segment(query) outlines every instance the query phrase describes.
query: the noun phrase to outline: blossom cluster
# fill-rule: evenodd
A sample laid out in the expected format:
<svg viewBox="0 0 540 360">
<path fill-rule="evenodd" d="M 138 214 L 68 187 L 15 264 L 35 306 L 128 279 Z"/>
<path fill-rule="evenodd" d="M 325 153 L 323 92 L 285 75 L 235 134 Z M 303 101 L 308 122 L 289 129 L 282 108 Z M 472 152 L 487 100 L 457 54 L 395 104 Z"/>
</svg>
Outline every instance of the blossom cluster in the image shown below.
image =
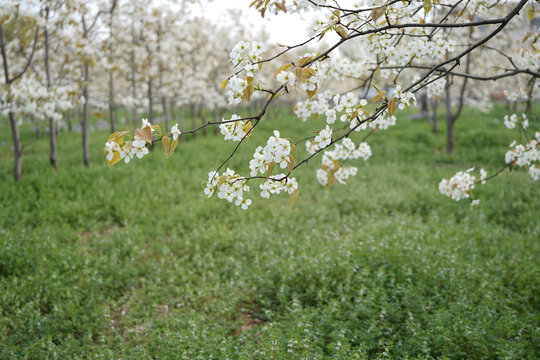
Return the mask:
<svg viewBox="0 0 540 360">
<path fill-rule="evenodd" d="M 505 162 L 513 166 L 524 167 L 529 167 L 529 174 L 534 180 L 538 180 L 540 177 L 540 166 L 534 163 L 540 161 L 540 132 L 536 132 L 534 138 L 529 141 L 524 145 L 522 144 L 518 144 L 514 140 L 510 145 L 510 150 L 507 151 L 505 155 Z"/>
<path fill-rule="evenodd" d="M 401 111 L 402 110 L 412 105 L 416 106 L 417 105 L 417 101 L 415 95 L 411 92 L 407 92 L 403 91 L 401 86 L 397 85 L 394 90 L 392 96 L 392 98 L 398 101 L 399 101 L 398 107 Z"/>
<path fill-rule="evenodd" d="M 254 71 L 259 67 L 259 63 L 262 59 L 262 55 L 266 50 L 266 45 L 262 43 L 258 42 L 250 42 L 240 41 L 235 45 L 231 51 L 230 55 L 230 59 L 233 64 L 246 70 L 247 73 L 247 77 L 253 77 Z"/>
<path fill-rule="evenodd" d="M 292 148 L 289 140 L 280 137 L 279 131 L 275 130 L 274 135 L 269 138 L 265 147 L 259 146 L 255 151 L 253 159 L 249 162 L 250 174 L 251 176 L 255 176 L 258 174 L 267 174 L 269 167 L 275 164 L 279 165 L 282 168 L 286 168 L 288 164 L 293 161 L 291 153 Z"/>
<path fill-rule="evenodd" d="M 141 131 L 149 134 L 149 141 L 144 139 L 138 135 L 134 135 L 134 140 L 124 142 L 124 137 L 128 132 L 116 132 L 109 138 L 105 145 L 104 153 L 106 158 L 110 165 L 111 165 L 120 160 L 123 159 L 126 164 L 136 157 L 140 159 L 149 153 L 149 151 L 146 147 L 146 143 L 151 141 L 152 135 L 155 130 L 153 126 L 149 123 L 147 119 L 142 119 Z"/>
<path fill-rule="evenodd" d="M 430 99 L 434 99 L 438 100 L 445 90 L 447 82 L 445 78 L 443 77 L 436 80 L 432 79 L 429 80 L 435 80 L 428 84 L 426 88 L 427 90 L 427 97 Z"/>
<path fill-rule="evenodd" d="M 305 122 L 311 116 L 317 118 L 322 114 L 326 114 L 326 120 L 329 125 L 335 122 L 336 116 L 335 111 L 330 109 L 329 102 L 332 98 L 332 94 L 328 89 L 325 92 L 319 93 L 315 99 L 308 100 L 304 102 L 298 102 L 294 108 L 295 115 Z"/>
<path fill-rule="evenodd" d="M 475 187 L 476 181 L 476 176 L 471 175 L 475 168 L 474 167 L 465 171 L 461 171 L 457 172 L 454 176 L 448 179 L 443 179 L 439 184 L 439 190 L 442 194 L 447 196 L 451 199 L 457 201 L 462 199 L 472 197 L 472 191 Z M 487 172 L 482 168 L 480 171 L 480 182 L 484 183 L 487 176 Z M 476 204 L 479 202 L 475 202 L 475 206 Z"/>
<path fill-rule="evenodd" d="M 366 162 L 371 156 L 371 150 L 368 144 L 365 142 L 360 143 L 358 148 L 350 138 L 344 138 L 340 144 L 336 144 L 334 150 L 330 151 L 328 150 L 323 153 L 322 162 L 322 167 L 316 172 L 317 179 L 322 186 L 326 186 L 333 183 L 336 179 L 340 184 L 345 184 L 345 182 L 348 178 L 357 174 L 357 168 L 352 166 L 344 166 L 343 163 L 348 160 L 361 158 Z"/>
<path fill-rule="evenodd" d="M 229 121 L 219 125 L 220 131 L 223 136 L 224 134 L 224 140 L 240 141 L 244 138 L 249 130 L 248 127 L 248 120 L 237 121 L 233 121 L 242 118 L 234 113 L 231 118 L 231 119 L 227 120 L 223 119 L 223 121 Z"/>
<path fill-rule="evenodd" d="M 299 65 L 293 68 L 290 63 L 281 67 L 275 75 L 276 80 L 283 85 L 290 86 L 296 86 L 302 90 L 305 91 L 309 98 L 310 99 L 316 94 L 318 89 L 322 83 L 327 77 L 326 72 L 327 74 L 328 69 L 326 65 L 320 61 L 315 61 L 308 66 L 306 65 L 318 56 L 316 53 L 306 53 L 299 61 Z"/>
<path fill-rule="evenodd" d="M 242 97 L 244 96 L 244 90 L 247 85 L 247 80 L 238 77 L 235 75 L 228 80 L 226 87 L 226 89 L 229 105 L 238 104 L 242 101 Z"/>
<path fill-rule="evenodd" d="M 271 194 L 278 194 L 283 191 L 291 195 L 298 190 L 298 184 L 295 178 L 287 178 L 285 174 L 277 174 L 279 175 L 274 175 L 263 183 L 260 186 L 261 194 L 260 192 L 261 197 L 265 198 L 269 198 Z"/>
<path fill-rule="evenodd" d="M 310 142 L 306 142 L 306 149 L 309 154 L 313 154 L 320 150 L 325 148 L 331 143 L 332 139 L 331 140 L 333 130 L 327 125 L 324 129 L 320 130 L 317 136 L 315 136 L 314 140 Z"/>
<path fill-rule="evenodd" d="M 518 123 L 520 124 L 523 129 L 527 129 L 527 128 L 529 124 L 526 114 L 521 114 L 523 115 L 519 116 L 516 114 L 509 115 L 511 116 L 505 115 L 504 118 L 504 125 L 509 129 L 514 129 Z"/>
<path fill-rule="evenodd" d="M 252 202 L 251 200 L 244 197 L 244 192 L 249 192 L 249 187 L 246 179 L 237 174 L 231 169 L 228 168 L 221 176 L 215 171 L 210 172 L 208 175 L 208 180 L 204 192 L 209 198 L 217 192 L 218 198 L 223 199 L 231 203 L 235 203 L 236 206 L 240 206 L 243 210 L 247 210 Z"/>
</svg>

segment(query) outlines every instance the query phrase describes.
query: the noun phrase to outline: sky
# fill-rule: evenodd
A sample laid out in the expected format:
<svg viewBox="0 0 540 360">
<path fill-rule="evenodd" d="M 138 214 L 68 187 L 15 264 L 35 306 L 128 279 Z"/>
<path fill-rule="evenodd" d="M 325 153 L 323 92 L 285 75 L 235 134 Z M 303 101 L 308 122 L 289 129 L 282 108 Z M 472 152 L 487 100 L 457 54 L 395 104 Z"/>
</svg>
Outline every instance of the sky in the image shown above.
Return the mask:
<svg viewBox="0 0 540 360">
<path fill-rule="evenodd" d="M 207 17 L 216 21 L 223 21 L 228 17 L 227 12 L 233 10 L 240 12 L 247 23 L 257 29 L 251 34 L 257 34 L 262 29 L 266 29 L 270 36 L 270 41 L 279 43 L 285 45 L 293 45 L 307 40 L 307 28 L 310 22 L 303 19 L 298 15 L 285 14 L 281 13 L 277 16 L 270 15 L 263 19 L 257 11 L 253 8 L 248 8 L 252 0 L 214 0 L 206 5 Z"/>
</svg>

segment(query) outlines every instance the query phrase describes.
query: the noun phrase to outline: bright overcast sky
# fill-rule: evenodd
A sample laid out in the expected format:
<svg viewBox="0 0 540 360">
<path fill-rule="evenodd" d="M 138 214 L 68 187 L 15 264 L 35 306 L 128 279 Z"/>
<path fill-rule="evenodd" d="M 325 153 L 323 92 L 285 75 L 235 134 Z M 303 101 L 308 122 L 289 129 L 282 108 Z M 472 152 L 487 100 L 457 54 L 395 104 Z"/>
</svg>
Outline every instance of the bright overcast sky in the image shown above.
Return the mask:
<svg viewBox="0 0 540 360">
<path fill-rule="evenodd" d="M 205 16 L 215 21 L 225 21 L 228 17 L 228 11 L 233 10 L 240 11 L 247 22 L 247 26 L 253 25 L 257 29 L 251 33 L 255 36 L 263 27 L 269 33 L 271 41 L 286 45 L 293 45 L 307 40 L 307 28 L 310 22 L 304 20 L 298 15 L 293 15 L 280 13 L 279 16 L 270 15 L 269 18 L 261 18 L 260 14 L 253 8 L 248 8 L 252 0 L 215 0 L 206 5 L 206 12 Z"/>
</svg>

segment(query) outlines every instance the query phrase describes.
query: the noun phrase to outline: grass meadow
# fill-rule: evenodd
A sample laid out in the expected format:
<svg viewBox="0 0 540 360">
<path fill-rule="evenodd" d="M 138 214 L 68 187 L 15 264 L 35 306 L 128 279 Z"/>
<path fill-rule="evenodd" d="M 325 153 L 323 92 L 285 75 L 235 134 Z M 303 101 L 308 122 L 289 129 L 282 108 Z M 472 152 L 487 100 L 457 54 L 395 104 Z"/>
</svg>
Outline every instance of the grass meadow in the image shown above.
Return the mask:
<svg viewBox="0 0 540 360">
<path fill-rule="evenodd" d="M 506 129 L 501 121 L 507 109 L 496 107 L 488 114 L 467 108 L 456 124 L 456 153 L 446 155 L 444 120 L 441 114 L 441 132 L 434 134 L 426 120 L 407 120 L 408 113 L 398 113 L 398 125 L 368 137 L 374 155 L 365 163 L 358 159 L 358 174 L 345 185 L 335 184 L 324 190 L 316 181 L 315 170 L 321 165 L 319 156 L 297 171 L 300 195 L 292 209 L 285 194 L 266 200 L 258 197 L 258 183 L 251 184 L 253 204 L 247 212 L 225 201 L 204 196 L 202 183 L 237 144 L 223 141 L 221 135 L 198 136 L 180 144 L 172 158 L 165 159 L 159 147 L 146 158 L 108 168 L 102 150 L 108 131 L 91 132 L 91 166 L 83 167 L 80 133 L 58 135 L 58 173 L 48 165 L 48 136 L 25 146 L 22 180 L 13 182 L 10 131 L 4 120 L 0 128 L 0 142 L 7 142 L 0 150 L 0 359 L 537 359 L 540 353 L 540 189 L 524 170 L 504 173 L 474 191 L 481 204 L 471 209 L 468 201 L 452 202 L 437 192 L 440 179 L 472 166 L 483 167 L 491 174 L 504 164 L 504 153 L 517 133 Z M 228 166 L 245 175 L 254 150 L 278 127 L 282 135 L 297 140 L 309 131 L 323 128 L 323 119 L 303 123 L 283 109 L 262 122 Z M 23 142 L 34 136 L 30 128 L 22 127 Z M 299 146 L 299 160 L 305 156 L 304 146 Z"/>
</svg>

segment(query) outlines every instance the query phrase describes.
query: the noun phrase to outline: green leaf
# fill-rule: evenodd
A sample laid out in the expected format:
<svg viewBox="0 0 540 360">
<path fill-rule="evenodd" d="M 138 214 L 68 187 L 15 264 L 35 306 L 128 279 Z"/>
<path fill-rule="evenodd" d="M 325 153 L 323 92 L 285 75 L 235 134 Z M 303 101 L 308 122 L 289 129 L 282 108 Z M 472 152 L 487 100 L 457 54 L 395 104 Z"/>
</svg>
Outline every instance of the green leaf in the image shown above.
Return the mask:
<svg viewBox="0 0 540 360">
<path fill-rule="evenodd" d="M 426 14 L 429 13 L 432 8 L 432 0 L 424 0 L 423 3 L 423 7 Z"/>
</svg>

